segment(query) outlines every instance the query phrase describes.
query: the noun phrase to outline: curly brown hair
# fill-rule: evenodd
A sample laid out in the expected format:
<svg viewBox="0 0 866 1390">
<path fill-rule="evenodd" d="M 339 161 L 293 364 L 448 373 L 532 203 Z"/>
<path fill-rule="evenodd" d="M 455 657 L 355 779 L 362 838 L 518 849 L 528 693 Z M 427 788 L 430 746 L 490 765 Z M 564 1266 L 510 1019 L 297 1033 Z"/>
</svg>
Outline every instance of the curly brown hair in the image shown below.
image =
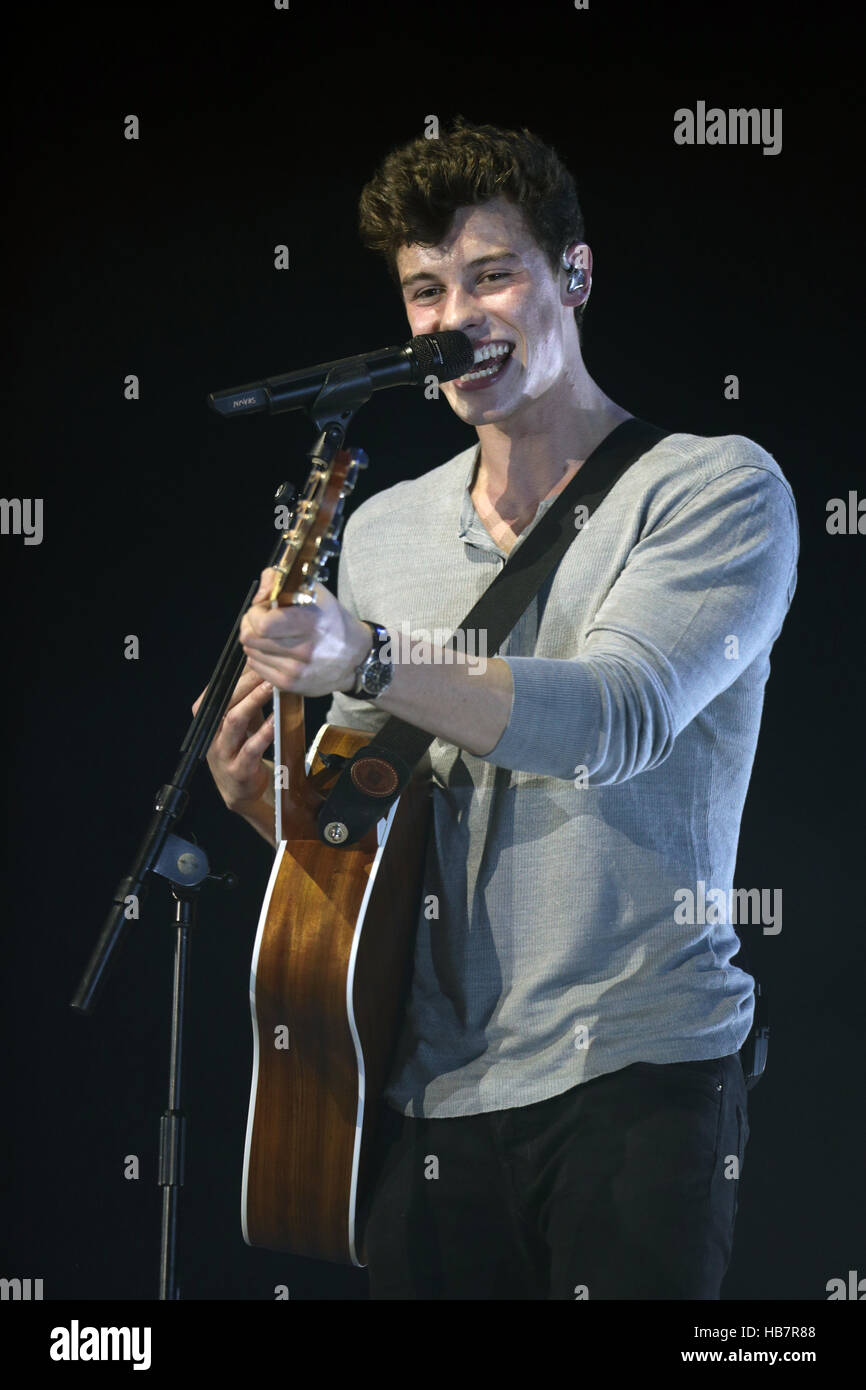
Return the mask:
<svg viewBox="0 0 866 1390">
<path fill-rule="evenodd" d="M 390 274 L 399 287 L 397 250 L 412 243 L 433 247 L 444 241 L 458 208 L 480 204 L 502 195 L 521 210 L 528 228 L 557 275 L 562 253 L 569 243 L 584 240 L 584 223 L 574 180 L 554 149 L 526 129 L 519 132 L 488 125 L 473 125 L 458 114 L 448 130 L 436 138 L 419 137 L 388 153 L 371 181 L 363 188 L 359 202 L 360 237 L 365 247 L 384 254 Z M 574 309 L 580 335 L 584 307 Z"/>
</svg>

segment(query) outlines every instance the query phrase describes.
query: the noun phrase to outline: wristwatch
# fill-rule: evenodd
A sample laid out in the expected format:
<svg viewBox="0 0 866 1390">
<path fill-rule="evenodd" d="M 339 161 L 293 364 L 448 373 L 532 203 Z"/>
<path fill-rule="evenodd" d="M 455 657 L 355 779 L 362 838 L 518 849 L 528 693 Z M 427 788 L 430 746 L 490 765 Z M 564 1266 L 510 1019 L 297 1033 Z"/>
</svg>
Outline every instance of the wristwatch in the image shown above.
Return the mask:
<svg viewBox="0 0 866 1390">
<path fill-rule="evenodd" d="M 365 659 L 356 670 L 356 685 L 350 693 L 353 698 L 371 701 L 376 699 L 386 691 L 393 679 L 393 665 L 390 659 L 382 660 L 381 653 L 386 643 L 390 648 L 390 638 L 386 629 L 377 623 L 362 619 L 373 631 L 373 642 L 370 651 Z"/>
</svg>

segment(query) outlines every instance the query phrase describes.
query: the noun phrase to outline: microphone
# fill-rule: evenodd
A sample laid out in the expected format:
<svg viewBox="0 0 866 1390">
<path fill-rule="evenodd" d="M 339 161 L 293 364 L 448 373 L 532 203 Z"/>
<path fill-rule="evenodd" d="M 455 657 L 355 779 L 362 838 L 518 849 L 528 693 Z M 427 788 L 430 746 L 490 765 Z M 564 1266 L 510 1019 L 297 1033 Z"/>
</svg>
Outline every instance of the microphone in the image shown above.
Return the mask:
<svg viewBox="0 0 866 1390">
<path fill-rule="evenodd" d="M 332 369 L 339 367 L 341 380 L 349 384 L 356 376 L 359 382 L 369 377 L 373 390 L 421 382 L 432 373 L 440 383 L 450 381 L 470 371 L 474 363 L 474 348 L 467 335 L 458 330 L 415 336 L 406 344 L 321 364 L 282 375 L 212 393 L 207 398 L 212 409 L 225 416 L 267 411 L 272 414 L 306 407 L 314 402 Z"/>
</svg>

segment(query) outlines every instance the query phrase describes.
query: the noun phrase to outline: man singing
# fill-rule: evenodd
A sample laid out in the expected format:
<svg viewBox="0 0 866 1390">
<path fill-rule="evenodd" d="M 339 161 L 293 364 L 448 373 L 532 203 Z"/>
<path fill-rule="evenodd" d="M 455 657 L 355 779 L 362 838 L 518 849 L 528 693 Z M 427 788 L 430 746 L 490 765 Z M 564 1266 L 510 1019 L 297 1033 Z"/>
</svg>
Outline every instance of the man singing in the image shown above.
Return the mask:
<svg viewBox="0 0 866 1390">
<path fill-rule="evenodd" d="M 595 448 L 629 415 L 588 376 L 581 351 L 581 323 L 594 273 L 574 183 L 554 151 L 534 136 L 458 121 L 438 139 L 420 138 L 391 153 L 360 198 L 362 239 L 384 255 L 400 287 L 412 335 L 460 329 L 475 345 L 474 370 L 440 389 L 477 439 L 454 459 L 365 501 L 346 524 L 337 599 L 320 587 L 315 607 L 269 609 L 264 584 L 240 634 L 249 662 L 208 758 L 224 801 L 273 843 L 272 722 L 262 717 L 273 687 L 309 696 L 334 693 L 328 721 L 375 731 L 393 714 L 432 734 L 433 811 L 410 999 L 383 1106 L 377 1171 L 366 1213 L 365 1248 L 374 1299 L 717 1299 L 729 1263 L 748 1125 L 741 1050 L 754 1018 L 754 979 L 730 963 L 740 946 L 730 914 L 682 909 L 703 891 L 729 901 L 742 811 L 756 747 L 770 654 L 795 591 L 798 532 L 792 492 L 776 461 L 751 439 L 671 433 L 644 453 L 613 486 L 500 648 L 485 662 L 445 663 L 436 646 L 422 665 L 394 659 L 369 696 L 364 674 L 381 659 L 376 630 L 454 630 Z M 422 910 L 432 894 L 439 915 Z"/>
</svg>

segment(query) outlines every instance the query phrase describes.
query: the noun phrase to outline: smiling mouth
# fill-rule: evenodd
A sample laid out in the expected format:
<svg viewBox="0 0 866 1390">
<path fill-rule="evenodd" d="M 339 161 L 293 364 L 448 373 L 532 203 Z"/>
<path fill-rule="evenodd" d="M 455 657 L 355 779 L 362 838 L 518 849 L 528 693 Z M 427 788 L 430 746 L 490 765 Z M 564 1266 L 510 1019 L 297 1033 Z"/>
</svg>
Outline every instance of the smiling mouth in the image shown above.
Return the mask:
<svg viewBox="0 0 866 1390">
<path fill-rule="evenodd" d="M 456 379 L 456 386 L 479 382 L 498 375 L 502 370 L 513 351 L 514 344 L 502 343 L 490 344 L 475 351 L 475 364 L 472 371 Z"/>
</svg>

